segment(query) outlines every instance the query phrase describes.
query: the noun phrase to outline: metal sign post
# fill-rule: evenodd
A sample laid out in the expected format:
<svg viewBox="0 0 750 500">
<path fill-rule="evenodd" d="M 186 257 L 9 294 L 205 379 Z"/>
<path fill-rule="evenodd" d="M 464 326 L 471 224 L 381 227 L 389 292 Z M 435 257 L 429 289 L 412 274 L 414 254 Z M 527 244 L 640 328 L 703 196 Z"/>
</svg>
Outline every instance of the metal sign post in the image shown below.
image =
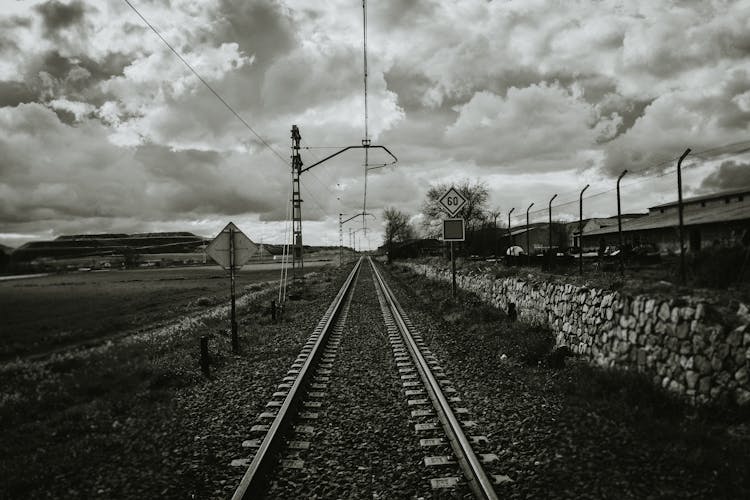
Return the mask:
<svg viewBox="0 0 750 500">
<path fill-rule="evenodd" d="M 452 295 L 454 298 L 456 294 L 456 271 L 455 267 L 454 248 L 452 240 L 450 243 L 450 255 L 451 259 L 452 277 L 452 283 L 451 287 Z"/>
<path fill-rule="evenodd" d="M 229 247 L 230 269 L 230 285 L 231 307 L 231 340 L 233 353 L 238 353 L 239 349 L 236 315 L 235 277 L 235 271 L 236 267 L 235 262 L 235 232 L 233 228 L 229 228 Z"/>
<path fill-rule="evenodd" d="M 236 271 L 242 267 L 252 256 L 258 252 L 258 246 L 254 243 L 232 223 L 230 222 L 206 248 L 206 254 L 222 267 L 230 271 L 231 323 L 231 334 L 232 350 L 235 354 L 239 352 L 238 326 L 236 319 Z"/>
<path fill-rule="evenodd" d="M 465 241 L 465 227 L 463 218 L 451 218 L 443 220 L 443 241 L 450 241 L 450 253 L 452 273 L 452 294 L 455 298 L 456 292 L 456 274 L 453 241 Z M 451 217 L 455 216 L 467 202 L 466 198 L 452 186 L 439 200 L 440 204 Z"/>
<path fill-rule="evenodd" d="M 450 242 L 450 250 L 452 274 L 452 294 L 455 298 L 456 292 L 456 274 L 453 241 L 465 241 L 465 230 L 464 219 L 460 218 L 457 219 L 443 219 L 443 241 L 447 241 Z"/>
</svg>

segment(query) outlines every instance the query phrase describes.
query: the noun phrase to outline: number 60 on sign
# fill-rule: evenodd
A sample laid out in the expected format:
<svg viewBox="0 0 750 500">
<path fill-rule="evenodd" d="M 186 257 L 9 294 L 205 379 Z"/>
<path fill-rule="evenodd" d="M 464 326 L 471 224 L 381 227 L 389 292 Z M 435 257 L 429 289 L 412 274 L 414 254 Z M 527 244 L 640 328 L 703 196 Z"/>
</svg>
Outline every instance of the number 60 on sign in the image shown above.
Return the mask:
<svg viewBox="0 0 750 500">
<path fill-rule="evenodd" d="M 466 203 L 467 199 L 452 187 L 440 198 L 439 202 L 443 208 L 447 211 L 450 216 L 455 216 Z"/>
</svg>

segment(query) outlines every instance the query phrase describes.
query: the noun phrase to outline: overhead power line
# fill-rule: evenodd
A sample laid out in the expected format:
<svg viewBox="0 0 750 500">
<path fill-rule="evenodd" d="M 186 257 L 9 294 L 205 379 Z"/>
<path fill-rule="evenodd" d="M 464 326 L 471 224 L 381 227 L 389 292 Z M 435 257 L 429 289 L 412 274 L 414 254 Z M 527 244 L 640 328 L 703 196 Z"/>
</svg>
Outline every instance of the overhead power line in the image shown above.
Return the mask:
<svg viewBox="0 0 750 500">
<path fill-rule="evenodd" d="M 136 8 L 129 0 L 123 0 L 181 61 L 200 81 L 249 131 L 267 148 L 287 166 L 289 162 L 279 153 L 258 133 L 254 129 L 213 87 L 209 84 L 161 34 Z"/>
<path fill-rule="evenodd" d="M 750 152 L 750 141 L 741 141 L 691 153 L 691 155 L 699 158 L 705 161 L 727 154 L 737 155 Z M 622 189 L 642 183 L 650 180 L 657 179 L 676 172 L 676 167 L 662 171 L 656 174 L 645 176 L 639 179 L 621 186 Z M 645 172 L 649 170 L 676 162 L 679 156 L 635 170 L 629 171 L 630 175 Z M 615 187 L 591 194 L 582 199 L 589 200 L 615 191 L 616 187 Z M 560 208 L 579 203 L 578 197 L 574 199 L 551 206 L 554 209 Z M 547 207 L 529 212 L 530 217 L 548 213 Z M 683 165 L 683 170 L 697 167 L 702 164 L 694 161 L 687 164 Z M 563 196 L 577 193 L 578 191 L 563 192 Z M 513 218 L 521 221 L 521 214 Z M 525 220 L 525 213 L 522 218 Z"/>
</svg>

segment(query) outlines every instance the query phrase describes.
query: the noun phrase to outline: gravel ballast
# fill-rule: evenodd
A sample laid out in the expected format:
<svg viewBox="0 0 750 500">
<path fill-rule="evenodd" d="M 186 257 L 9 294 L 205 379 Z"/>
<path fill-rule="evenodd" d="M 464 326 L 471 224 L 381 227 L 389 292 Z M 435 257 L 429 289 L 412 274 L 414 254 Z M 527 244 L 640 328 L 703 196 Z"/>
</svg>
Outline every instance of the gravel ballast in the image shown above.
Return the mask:
<svg viewBox="0 0 750 500">
<path fill-rule="evenodd" d="M 447 308 L 449 293 L 433 293 L 448 288 L 399 269 L 387 273 L 392 289 L 415 324 L 420 325 L 424 339 L 433 351 L 452 371 L 451 377 L 468 406 L 478 413 L 477 419 L 488 432 L 489 443 L 500 458 L 499 465 L 513 481 L 497 487 L 498 495 L 515 498 L 748 498 L 747 422 L 721 429 L 697 434 L 691 423 L 691 408 L 663 403 L 681 408 L 686 414 L 661 421 L 659 415 L 646 414 L 646 423 L 639 421 L 639 410 L 622 403 L 615 394 L 604 394 L 589 398 L 577 396 L 579 385 L 588 383 L 580 374 L 603 375 L 576 362 L 560 371 L 542 366 L 528 366 L 498 350 L 498 337 L 506 334 L 510 323 L 488 321 L 486 326 L 480 316 L 466 318 L 460 311 L 461 305 Z M 627 391 L 624 382 L 620 388 L 613 384 L 614 390 Z M 740 463 L 729 458 L 741 454 Z M 725 434 L 734 430 L 736 439 Z"/>
<path fill-rule="evenodd" d="M 388 341 L 369 266 L 363 265 L 353 296 L 324 401 L 318 420 L 307 422 L 315 427 L 310 449 L 301 455 L 306 465 L 302 470 L 285 469 L 278 472 L 265 498 L 414 498 L 429 493 L 429 474 L 422 462 L 424 455 L 413 432 L 407 402 L 403 394 L 401 382 Z"/>
</svg>

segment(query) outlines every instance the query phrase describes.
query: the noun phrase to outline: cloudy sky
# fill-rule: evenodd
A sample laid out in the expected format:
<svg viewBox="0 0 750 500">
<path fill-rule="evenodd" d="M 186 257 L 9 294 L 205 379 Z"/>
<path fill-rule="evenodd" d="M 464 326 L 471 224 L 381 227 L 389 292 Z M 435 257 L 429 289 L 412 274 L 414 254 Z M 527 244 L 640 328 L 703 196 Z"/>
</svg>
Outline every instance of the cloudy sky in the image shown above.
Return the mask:
<svg viewBox="0 0 750 500">
<path fill-rule="evenodd" d="M 267 148 L 199 81 L 123 0 L 81 1 L 3 0 L 0 16 L 0 243 L 13 245 L 73 233 L 188 230 L 209 237 L 232 219 L 254 240 L 279 241 L 283 238 L 290 189 L 289 130 L 296 123 L 302 135 L 303 162 L 308 165 L 344 146 L 359 144 L 364 134 L 361 1 L 355 0 L 132 0 L 133 4 L 274 150 Z M 686 195 L 750 185 L 750 159 L 741 153 L 750 139 L 750 1 L 584 1 L 380 0 L 368 5 L 369 131 L 374 144 L 384 144 L 400 159 L 397 166 L 371 170 L 367 185 L 368 210 L 379 216 L 385 206 L 395 206 L 416 217 L 429 184 L 469 178 L 488 183 L 492 207 L 522 215 L 532 201 L 540 209 L 557 192 L 555 218 L 577 217 L 577 194 L 587 182 L 586 217 L 615 214 L 614 180 L 624 168 L 630 171 L 623 181 L 623 210 L 636 211 L 676 198 L 674 160 L 688 147 L 701 154 L 688 156 L 684 177 Z M 360 149 L 302 174 L 305 243 L 338 244 L 338 213 L 353 214 L 362 209 L 364 157 Z M 381 220 L 371 221 L 370 246 L 380 244 Z M 371 151 L 370 163 L 386 161 L 381 152 Z M 532 213 L 532 218 L 546 219 L 546 212 Z"/>
</svg>

